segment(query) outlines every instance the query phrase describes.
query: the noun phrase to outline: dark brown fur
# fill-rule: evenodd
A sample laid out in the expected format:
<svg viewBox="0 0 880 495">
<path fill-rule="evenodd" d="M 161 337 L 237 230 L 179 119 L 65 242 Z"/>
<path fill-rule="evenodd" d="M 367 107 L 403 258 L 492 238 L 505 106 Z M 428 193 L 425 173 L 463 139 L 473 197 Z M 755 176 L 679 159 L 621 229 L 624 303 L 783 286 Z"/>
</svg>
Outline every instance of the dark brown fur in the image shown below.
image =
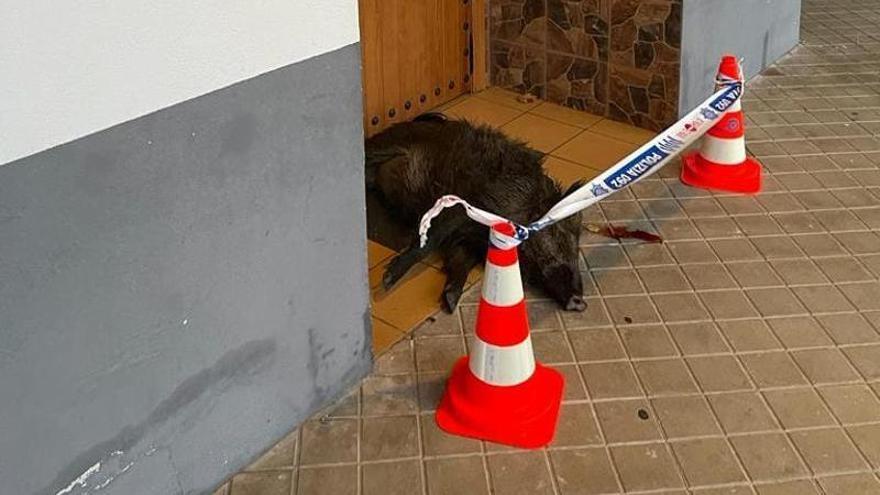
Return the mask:
<svg viewBox="0 0 880 495">
<path fill-rule="evenodd" d="M 542 167 L 543 155 L 487 126 L 476 126 L 464 121 L 448 120 L 436 114 L 430 114 L 414 121 L 395 125 L 366 142 L 367 186 L 378 191 L 391 210 L 415 229 L 421 216 L 444 194 L 457 195 L 474 206 L 495 213 L 524 225 L 536 220 L 564 197 L 560 185 L 545 174 Z M 436 249 L 441 253 L 447 280 L 442 299 L 445 309 L 450 312 L 456 307 L 469 271 L 485 259 L 489 229 L 467 218 L 461 207 L 453 207 L 444 211 L 432 224 L 428 245 L 421 249 L 416 242 L 389 263 L 383 281 L 386 287 L 393 285 L 417 262 Z M 541 288 L 565 309 L 583 311 L 586 307 L 582 297 L 582 281 L 578 266 L 578 244 L 582 218 L 578 214 L 535 234 L 520 246 L 521 267 L 526 281 Z"/>
</svg>

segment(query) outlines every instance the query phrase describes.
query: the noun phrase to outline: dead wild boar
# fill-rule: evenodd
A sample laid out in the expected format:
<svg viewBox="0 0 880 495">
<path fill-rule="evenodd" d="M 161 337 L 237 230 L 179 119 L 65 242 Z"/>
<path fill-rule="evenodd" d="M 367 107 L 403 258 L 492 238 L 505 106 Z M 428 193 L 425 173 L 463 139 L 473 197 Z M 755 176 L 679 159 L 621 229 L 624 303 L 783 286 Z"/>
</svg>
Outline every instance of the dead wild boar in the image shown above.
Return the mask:
<svg viewBox="0 0 880 495">
<path fill-rule="evenodd" d="M 397 124 L 366 141 L 367 186 L 376 192 L 391 212 L 417 232 L 418 220 L 444 194 L 456 195 L 476 206 L 524 225 L 539 218 L 566 195 L 583 184 L 575 183 L 564 193 L 559 184 L 544 173 L 542 154 L 490 127 L 473 125 L 465 121 L 447 119 L 441 114 L 432 113 L 421 116 L 414 121 Z M 432 252 L 439 250 L 447 277 L 441 300 L 445 311 L 452 312 L 457 305 L 470 270 L 485 260 L 488 243 L 488 228 L 469 219 L 461 206 L 445 209 L 433 222 L 426 246 L 420 249 L 416 234 L 410 246 L 390 262 L 383 276 L 383 287 L 390 288 L 413 266 Z M 586 307 L 578 261 L 578 242 L 582 227 L 582 216 L 578 214 L 533 235 L 519 246 L 521 268 L 525 282 L 542 289 L 567 311 L 584 311 Z"/>
</svg>

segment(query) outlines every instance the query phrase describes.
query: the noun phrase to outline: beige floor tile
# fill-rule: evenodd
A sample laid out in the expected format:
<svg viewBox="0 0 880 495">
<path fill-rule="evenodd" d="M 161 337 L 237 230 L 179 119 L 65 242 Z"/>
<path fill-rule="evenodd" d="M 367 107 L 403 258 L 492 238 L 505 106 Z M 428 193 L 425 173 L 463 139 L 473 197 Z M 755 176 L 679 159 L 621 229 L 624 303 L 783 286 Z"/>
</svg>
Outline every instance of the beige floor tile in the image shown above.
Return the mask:
<svg viewBox="0 0 880 495">
<path fill-rule="evenodd" d="M 417 392 L 415 375 L 408 375 L 376 376 L 366 378 L 362 384 L 362 415 L 367 416 L 383 416 L 412 414 L 417 412 Z"/>
<path fill-rule="evenodd" d="M 610 444 L 643 441 L 659 440 L 661 436 L 657 420 L 650 415 L 650 408 L 646 400 L 640 399 L 634 400 L 604 401 L 595 404 L 597 416 L 606 440 Z M 642 419 L 647 413 L 648 419 Z"/>
<path fill-rule="evenodd" d="M 524 141 L 532 148 L 545 153 L 550 152 L 572 138 L 581 130 L 577 127 L 572 126 L 553 120 L 527 113 L 520 116 L 508 123 L 501 128 L 504 133 L 510 136 Z"/>
<path fill-rule="evenodd" d="M 549 176 L 557 180 L 562 184 L 565 189 L 574 183 L 581 180 L 589 180 L 599 175 L 602 171 L 591 168 L 553 156 L 548 156 L 544 163 L 544 168 Z"/>
<path fill-rule="evenodd" d="M 809 427 L 828 426 L 834 424 L 834 419 L 820 398 L 812 388 L 806 387 L 794 389 L 774 390 L 764 392 L 765 397 L 784 428 L 791 429 Z"/>
<path fill-rule="evenodd" d="M 576 404 L 563 404 L 557 426 L 552 446 L 580 446 L 601 445 L 602 441 L 593 411 L 589 404 L 583 403 Z"/>
<path fill-rule="evenodd" d="M 596 169 L 604 169 L 614 164 L 634 151 L 638 146 L 588 131 L 584 131 L 554 151 L 552 155 Z"/>
<path fill-rule="evenodd" d="M 765 388 L 806 385 L 807 381 L 798 368 L 786 352 L 768 352 L 742 355 L 740 358 L 747 371 L 759 388 Z"/>
<path fill-rule="evenodd" d="M 373 315 L 393 326 L 400 329 L 408 329 L 412 328 L 436 311 L 439 307 L 439 300 L 445 281 L 445 274 L 433 268 L 422 266 L 417 266 L 394 287 L 389 292 L 377 295 L 373 300 Z"/>
<path fill-rule="evenodd" d="M 703 390 L 709 392 L 714 392 L 747 390 L 753 388 L 748 379 L 732 356 L 696 357 L 687 358 L 687 362 Z"/>
<path fill-rule="evenodd" d="M 627 363 L 613 362 L 611 363 L 589 363 L 580 366 L 582 370 L 590 396 L 594 399 L 600 399 L 634 397 L 641 394 L 636 377 Z"/>
<path fill-rule="evenodd" d="M 662 326 L 656 325 L 642 326 L 624 327 L 620 329 L 620 335 L 630 357 L 635 359 L 646 358 L 671 357 L 677 355 L 677 351 Z"/>
<path fill-rule="evenodd" d="M 601 361 L 625 358 L 625 353 L 618 337 L 614 330 L 609 328 L 602 329 L 570 331 L 568 335 L 574 351 L 576 358 L 579 362 Z"/>
<path fill-rule="evenodd" d="M 641 146 L 655 137 L 657 133 L 648 130 L 642 129 L 626 124 L 608 119 L 604 119 L 590 127 L 590 131 L 599 134 L 629 143 Z"/>
<path fill-rule="evenodd" d="M 880 402 L 868 386 L 860 384 L 854 385 L 843 385 L 818 388 L 819 392 L 840 422 L 844 424 L 848 424 L 880 421 Z"/>
<path fill-rule="evenodd" d="M 524 112 L 520 110 L 482 98 L 469 98 L 447 109 L 444 113 L 454 118 L 465 119 L 477 124 L 484 124 L 496 127 L 499 127 L 511 121 Z"/>
<path fill-rule="evenodd" d="M 528 111 L 534 114 L 580 128 L 589 128 L 603 119 L 600 117 L 589 113 L 550 103 L 542 103 Z"/>
<path fill-rule="evenodd" d="M 699 390 L 690 375 L 687 367 L 682 359 L 665 359 L 661 360 L 640 361 L 633 364 L 649 396 L 677 395 L 695 393 Z"/>
<path fill-rule="evenodd" d="M 370 269 L 374 268 L 380 264 L 381 262 L 386 260 L 396 253 L 392 250 L 374 241 L 368 240 L 368 265 Z"/>
<path fill-rule="evenodd" d="M 819 495 L 819 491 L 811 481 L 807 480 L 794 480 L 792 481 L 784 481 L 761 484 L 756 487 L 759 495 Z"/>
<path fill-rule="evenodd" d="M 401 330 L 385 322 L 374 317 L 372 320 L 372 342 L 374 355 L 378 355 L 385 351 L 405 337 L 405 333 Z"/>
<path fill-rule="evenodd" d="M 474 94 L 473 97 L 490 101 L 504 105 L 524 112 L 535 109 L 543 103 L 536 98 L 532 98 L 530 102 L 523 94 L 497 87 L 491 87 Z"/>
<path fill-rule="evenodd" d="M 867 495 L 876 494 L 880 494 L 880 482 L 875 475 L 866 474 L 844 475 L 822 478 L 820 482 L 824 489 L 827 495 L 842 495 L 863 494 Z"/>
</svg>

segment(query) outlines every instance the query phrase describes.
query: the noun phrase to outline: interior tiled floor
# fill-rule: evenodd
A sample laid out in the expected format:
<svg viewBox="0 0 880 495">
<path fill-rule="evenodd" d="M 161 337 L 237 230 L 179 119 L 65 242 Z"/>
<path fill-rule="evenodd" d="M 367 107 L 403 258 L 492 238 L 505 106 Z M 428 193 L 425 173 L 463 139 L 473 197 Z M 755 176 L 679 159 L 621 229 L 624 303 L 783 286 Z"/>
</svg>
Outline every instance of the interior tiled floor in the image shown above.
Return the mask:
<svg viewBox="0 0 880 495">
<path fill-rule="evenodd" d="M 347 398 L 303 425 L 265 456 L 218 491 L 222 494 L 505 495 L 642 493 L 646 494 L 755 495 L 807 494 L 852 495 L 880 493 L 880 193 L 880 4 L 876 0 L 804 0 L 803 45 L 750 84 L 745 107 L 749 122 L 749 149 L 765 164 L 764 191 L 755 197 L 709 193 L 680 184 L 677 164 L 588 210 L 588 223 L 612 222 L 648 229 L 664 236 L 664 244 L 619 243 L 585 233 L 581 247 L 588 267 L 590 309 L 584 314 L 560 313 L 554 304 L 528 294 L 536 356 L 564 373 L 567 387 L 556 439 L 546 450 L 523 451 L 446 435 L 436 428 L 432 415 L 453 360 L 465 353 L 473 328 L 476 297 L 472 291 L 454 315 L 437 314 L 379 356 L 373 373 Z M 642 139 L 609 123 L 567 120 L 554 106 L 517 107 L 495 92 L 458 103 L 451 112 L 483 117 L 551 151 L 550 169 L 569 176 L 595 173 Z M 392 328 L 406 328 L 407 311 L 403 305 L 375 315 Z M 426 276 L 420 298 L 438 295 L 437 274 Z M 543 134 L 529 121 L 549 117 L 556 133 Z"/>
<path fill-rule="evenodd" d="M 592 178 L 654 136 L 654 133 L 563 107 L 538 101 L 527 103 L 520 101 L 517 94 L 493 88 L 480 93 L 459 98 L 440 109 L 452 118 L 462 118 L 499 127 L 510 135 L 523 139 L 536 149 L 550 154 L 546 161 L 546 170 L 566 186 L 580 178 Z M 403 281 L 386 293 L 380 283 L 386 265 L 395 252 L 372 239 L 369 243 L 369 259 L 374 341 L 374 352 L 378 355 L 410 333 L 414 327 L 438 311 L 440 307 L 439 299 L 445 278 L 437 261 L 424 263 L 415 268 Z M 469 280 L 473 284 L 479 282 L 479 270 Z"/>
</svg>

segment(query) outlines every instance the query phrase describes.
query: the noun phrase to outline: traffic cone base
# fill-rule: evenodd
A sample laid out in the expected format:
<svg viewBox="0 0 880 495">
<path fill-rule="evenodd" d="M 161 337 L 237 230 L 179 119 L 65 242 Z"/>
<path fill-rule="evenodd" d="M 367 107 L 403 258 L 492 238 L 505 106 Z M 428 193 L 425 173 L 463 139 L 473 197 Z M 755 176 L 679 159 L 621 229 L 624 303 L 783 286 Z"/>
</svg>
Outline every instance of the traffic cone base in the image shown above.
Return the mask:
<svg viewBox="0 0 880 495">
<path fill-rule="evenodd" d="M 455 364 L 444 395 L 436 413 L 436 422 L 441 429 L 451 434 L 488 441 L 520 448 L 533 449 L 545 446 L 553 440 L 563 394 L 564 380 L 560 373 L 537 363 L 533 375 L 526 381 L 515 386 L 497 387 L 479 380 L 469 369 L 468 356 L 459 359 Z"/>
<path fill-rule="evenodd" d="M 704 159 L 699 152 L 693 152 L 683 157 L 681 176 L 682 182 L 691 186 L 707 189 L 712 189 L 720 191 L 752 194 L 761 191 L 761 164 L 752 157 L 747 157 L 743 163 L 735 166 L 716 164 Z"/>
</svg>

